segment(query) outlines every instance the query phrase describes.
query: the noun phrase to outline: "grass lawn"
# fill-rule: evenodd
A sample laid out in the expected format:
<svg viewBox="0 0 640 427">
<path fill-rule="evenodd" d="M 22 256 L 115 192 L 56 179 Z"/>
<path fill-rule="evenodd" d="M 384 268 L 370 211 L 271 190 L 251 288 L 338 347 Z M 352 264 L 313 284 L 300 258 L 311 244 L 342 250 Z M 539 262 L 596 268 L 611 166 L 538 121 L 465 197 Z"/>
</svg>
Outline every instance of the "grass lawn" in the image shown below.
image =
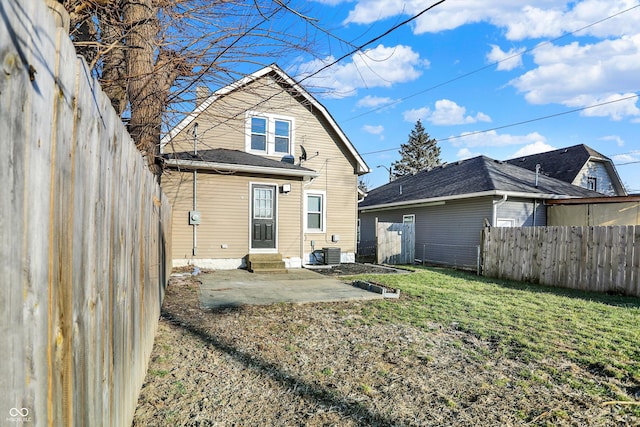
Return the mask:
<svg viewBox="0 0 640 427">
<path fill-rule="evenodd" d="M 358 279 L 377 282 L 400 290 L 407 298 L 400 301 L 390 300 L 364 306 L 361 313 L 365 322 L 403 322 L 422 328 L 429 328 L 435 322 L 461 330 L 493 343 L 492 350 L 506 357 L 536 362 L 540 367 L 539 372 L 522 372 L 523 381 L 544 381 L 547 377 L 607 400 L 629 402 L 629 410 L 640 416 L 640 407 L 637 403 L 640 392 L 640 299 L 636 298 L 537 286 L 529 284 L 496 280 L 447 269 L 419 268 L 414 274 L 360 275 Z M 601 376 L 616 378 L 623 384 L 632 384 L 623 390 L 609 382 L 599 383 L 572 376 L 571 370 L 560 370 L 555 362 L 562 359 L 569 360 Z"/>
<path fill-rule="evenodd" d="M 139 398 L 133 426 L 200 425 L 224 425 L 385 426 L 465 425 L 470 426 L 522 425 L 539 426 L 601 426 L 640 425 L 640 299 L 493 280 L 447 269 L 420 268 L 412 274 L 351 275 L 343 281 L 357 279 L 377 282 L 401 290 L 400 299 L 334 302 L 330 303 L 250 305 L 209 310 L 199 306 L 199 283 L 196 276 L 174 278 L 167 290 L 146 380 Z"/>
</svg>

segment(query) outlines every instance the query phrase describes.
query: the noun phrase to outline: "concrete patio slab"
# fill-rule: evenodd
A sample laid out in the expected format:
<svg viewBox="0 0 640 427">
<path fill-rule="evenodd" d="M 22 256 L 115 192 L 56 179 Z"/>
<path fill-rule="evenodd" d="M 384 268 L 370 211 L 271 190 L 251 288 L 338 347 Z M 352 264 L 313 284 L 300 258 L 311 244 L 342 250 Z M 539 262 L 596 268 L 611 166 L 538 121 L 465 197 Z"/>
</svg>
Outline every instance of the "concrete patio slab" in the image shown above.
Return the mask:
<svg viewBox="0 0 640 427">
<path fill-rule="evenodd" d="M 343 282 L 335 278 L 326 276 L 307 269 L 291 269 L 285 274 L 263 274 L 251 273 L 245 270 L 218 270 L 211 272 L 202 273 L 197 277 L 201 281 L 200 290 L 200 303 L 203 308 L 233 307 L 245 305 L 262 305 L 286 302 L 291 303 L 330 302 L 354 300 L 369 300 L 382 299 L 382 295 L 364 290 Z"/>
</svg>

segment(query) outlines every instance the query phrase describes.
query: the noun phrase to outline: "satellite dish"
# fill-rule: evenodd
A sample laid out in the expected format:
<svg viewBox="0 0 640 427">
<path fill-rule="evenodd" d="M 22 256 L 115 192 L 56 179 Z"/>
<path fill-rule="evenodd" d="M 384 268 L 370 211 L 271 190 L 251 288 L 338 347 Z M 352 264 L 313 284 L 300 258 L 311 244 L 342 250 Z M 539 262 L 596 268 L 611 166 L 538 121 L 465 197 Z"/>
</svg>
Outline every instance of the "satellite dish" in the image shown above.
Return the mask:
<svg viewBox="0 0 640 427">
<path fill-rule="evenodd" d="M 302 161 L 306 161 L 307 159 L 307 153 L 305 149 L 301 144 L 300 146 L 301 150 L 301 154 L 300 159 Z"/>
</svg>

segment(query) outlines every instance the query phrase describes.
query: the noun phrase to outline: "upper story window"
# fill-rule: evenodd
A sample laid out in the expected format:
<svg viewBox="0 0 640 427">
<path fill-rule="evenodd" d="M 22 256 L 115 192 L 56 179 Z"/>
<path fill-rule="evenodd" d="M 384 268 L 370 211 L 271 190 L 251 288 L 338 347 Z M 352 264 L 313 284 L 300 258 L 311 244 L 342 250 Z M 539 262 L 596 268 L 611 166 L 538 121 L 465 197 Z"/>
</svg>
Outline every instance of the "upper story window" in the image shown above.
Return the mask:
<svg viewBox="0 0 640 427">
<path fill-rule="evenodd" d="M 275 152 L 288 154 L 290 145 L 290 121 L 283 120 L 279 120 L 275 119 Z"/>
<path fill-rule="evenodd" d="M 267 146 L 267 121 L 265 118 L 257 117 L 251 117 L 251 144 L 250 146 L 252 151 L 265 151 Z"/>
<path fill-rule="evenodd" d="M 597 191 L 597 178 L 595 177 L 588 177 L 587 180 L 587 187 L 588 189 L 593 191 Z"/>
<path fill-rule="evenodd" d="M 293 144 L 293 125 L 294 119 L 290 117 L 281 116 L 270 114 L 254 112 L 247 112 L 247 130 L 246 151 L 258 154 L 263 154 L 277 156 L 282 156 L 294 153 Z"/>
</svg>

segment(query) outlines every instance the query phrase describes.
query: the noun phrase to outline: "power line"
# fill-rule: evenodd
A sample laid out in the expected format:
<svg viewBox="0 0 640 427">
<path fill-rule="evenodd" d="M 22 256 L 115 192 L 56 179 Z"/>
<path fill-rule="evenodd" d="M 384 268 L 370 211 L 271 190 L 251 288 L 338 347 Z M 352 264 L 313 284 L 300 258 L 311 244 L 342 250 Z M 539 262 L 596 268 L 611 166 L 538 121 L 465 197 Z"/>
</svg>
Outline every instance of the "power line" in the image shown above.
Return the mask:
<svg viewBox="0 0 640 427">
<path fill-rule="evenodd" d="M 297 82 L 300 83 L 309 78 L 316 75 L 346 58 L 361 50 L 367 46 L 379 40 L 402 26 L 406 25 L 437 6 L 445 2 L 447 0 L 440 0 L 416 14 L 405 20 L 395 25 L 386 31 L 361 45 L 354 48 L 354 49 L 328 64 L 327 64 L 316 71 L 303 78 Z"/>
<path fill-rule="evenodd" d="M 638 4 L 592 23 L 557 37 L 541 43 L 533 47 L 506 57 L 502 59 L 458 76 L 412 94 L 398 99 L 393 102 L 372 109 L 346 119 L 344 122 L 350 121 L 380 110 L 399 104 L 406 100 L 436 89 L 462 79 L 490 68 L 501 63 L 523 55 L 562 39 L 581 31 L 606 21 L 637 8 L 640 7 L 640 4 Z"/>
<path fill-rule="evenodd" d="M 440 0 L 429 6 L 418 13 L 399 23 L 393 26 L 381 34 L 354 48 L 350 51 L 337 59 L 304 77 L 299 80 L 296 79 L 296 83 L 300 84 L 305 80 L 310 78 L 316 75 L 346 58 L 361 50 L 367 46 L 377 41 L 401 27 L 411 22 L 435 7 L 445 2 L 447 0 Z M 284 91 L 284 89 L 279 92 L 277 92 L 270 96 L 257 102 L 245 110 L 231 117 L 227 118 L 223 121 L 215 124 L 202 131 L 204 133 L 226 123 L 242 114 L 246 111 L 256 108 L 271 100 Z M 206 144 L 204 144 L 210 148 L 214 148 Z"/>
<path fill-rule="evenodd" d="M 462 134 L 445 138 L 436 139 L 436 142 L 448 141 L 450 140 L 463 138 L 474 135 L 491 132 L 497 130 L 503 129 L 548 119 L 599 107 L 606 105 L 624 101 L 631 99 L 640 97 L 640 95 L 636 94 L 615 100 L 608 101 L 579 108 L 553 114 L 530 119 L 482 130 Z M 360 154 L 366 155 L 397 150 L 397 147 L 388 149 L 373 151 Z"/>
<path fill-rule="evenodd" d="M 482 133 L 485 133 L 506 128 L 530 123 L 573 113 L 599 107 L 606 105 L 640 97 L 640 95 L 636 94 L 627 97 L 595 104 L 588 106 L 553 114 L 523 121 L 478 131 L 471 132 L 456 136 L 439 139 L 438 141 L 446 141 L 465 137 Z"/>
<path fill-rule="evenodd" d="M 400 99 L 395 102 L 381 106 L 345 120 L 349 121 L 362 116 L 399 103 L 403 101 L 482 71 L 500 63 L 532 51 L 542 46 L 547 45 L 573 34 L 640 7 L 640 4 L 614 14 L 595 22 L 540 44 L 534 47 L 502 59 L 462 75 Z M 440 0 L 407 19 L 393 26 L 381 34 L 354 48 L 337 59 L 304 77 L 297 81 L 298 84 L 316 75 L 384 37 L 404 25 L 411 22 L 430 10 L 445 2 L 447 0 Z M 534 122 L 569 114 L 638 97 L 639 94 L 627 97 L 553 114 L 488 129 L 435 140 L 438 142 L 462 138 L 469 136 Z M 205 129 L 203 133 L 234 119 L 236 115 Z M 277 93 L 256 103 L 251 108 L 256 108 L 278 95 Z M 360 154 L 367 155 L 397 150 L 398 148 L 385 149 Z"/>
</svg>

